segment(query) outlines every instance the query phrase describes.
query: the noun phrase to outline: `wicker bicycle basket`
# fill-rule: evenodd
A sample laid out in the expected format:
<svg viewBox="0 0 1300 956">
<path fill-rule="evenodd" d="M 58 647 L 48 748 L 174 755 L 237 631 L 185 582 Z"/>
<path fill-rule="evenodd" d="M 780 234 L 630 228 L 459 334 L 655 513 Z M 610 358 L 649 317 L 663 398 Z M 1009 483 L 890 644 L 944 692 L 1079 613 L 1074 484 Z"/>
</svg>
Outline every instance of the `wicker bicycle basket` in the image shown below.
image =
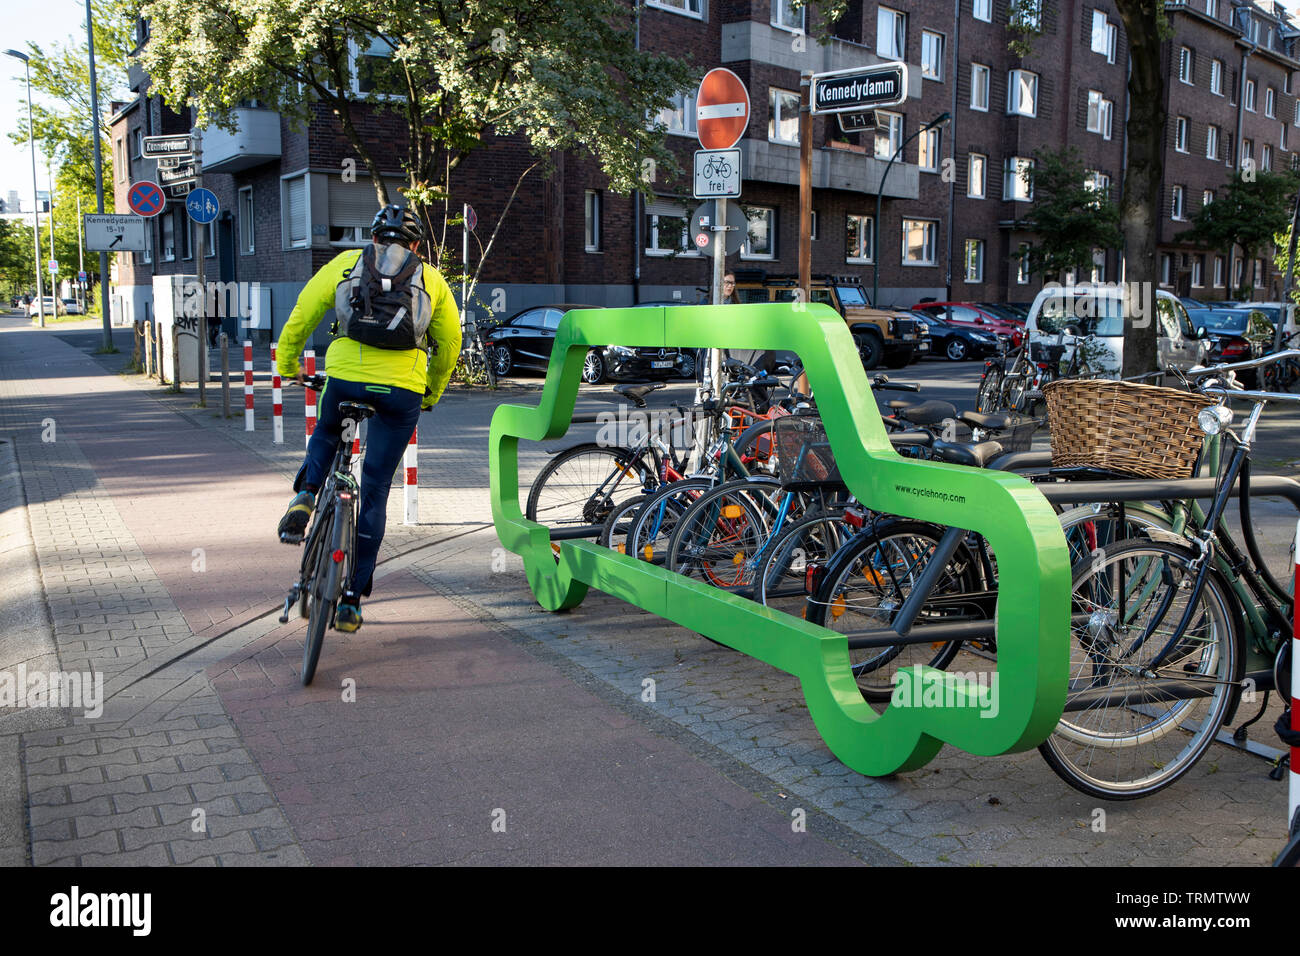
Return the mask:
<svg viewBox="0 0 1300 956">
<path fill-rule="evenodd" d="M 1054 466 L 1090 466 L 1143 478 L 1178 479 L 1191 477 L 1204 436 L 1197 419 L 1200 410 L 1216 403 L 1213 398 L 1163 387 L 1104 380 L 1057 380 L 1044 386 Z"/>
<path fill-rule="evenodd" d="M 779 479 L 785 488 L 812 487 L 843 484 L 821 418 L 810 415 L 791 415 L 775 419 L 773 425 Z"/>
</svg>

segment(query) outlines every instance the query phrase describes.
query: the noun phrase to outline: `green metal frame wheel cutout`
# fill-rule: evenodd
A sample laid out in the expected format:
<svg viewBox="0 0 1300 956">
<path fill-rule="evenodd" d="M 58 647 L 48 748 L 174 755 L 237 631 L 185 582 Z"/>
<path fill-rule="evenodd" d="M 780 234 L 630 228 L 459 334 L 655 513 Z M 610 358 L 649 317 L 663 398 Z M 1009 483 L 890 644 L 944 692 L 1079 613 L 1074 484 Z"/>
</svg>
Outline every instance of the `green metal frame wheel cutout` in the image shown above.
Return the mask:
<svg viewBox="0 0 1300 956">
<path fill-rule="evenodd" d="M 814 724 L 835 757 L 863 775 L 880 776 L 924 766 L 946 742 L 973 754 L 992 755 L 1029 750 L 1048 738 L 1063 712 L 1067 686 L 1071 584 L 1067 547 L 1055 512 L 1026 479 L 1008 473 L 902 458 L 891 447 L 851 337 L 843 319 L 827 305 L 794 303 L 568 311 L 559 326 L 540 403 L 535 407 L 502 404 L 493 415 L 490 433 L 490 494 L 495 527 L 503 547 L 522 556 L 530 589 L 543 608 L 556 611 L 578 606 L 591 586 L 797 676 Z M 953 675 L 926 667 L 911 668 L 912 686 L 933 688 L 937 705 L 917 700 L 876 713 L 862 697 L 853 676 L 845 636 L 588 541 L 562 541 L 554 553 L 546 526 L 525 519 L 519 504 L 518 440 L 554 440 L 569 429 L 586 350 L 613 341 L 648 346 L 792 350 L 802 359 L 843 479 L 861 503 L 874 510 L 975 531 L 987 538 L 998 558 L 1000 589 L 995 621 L 998 656 L 993 699 Z"/>
</svg>

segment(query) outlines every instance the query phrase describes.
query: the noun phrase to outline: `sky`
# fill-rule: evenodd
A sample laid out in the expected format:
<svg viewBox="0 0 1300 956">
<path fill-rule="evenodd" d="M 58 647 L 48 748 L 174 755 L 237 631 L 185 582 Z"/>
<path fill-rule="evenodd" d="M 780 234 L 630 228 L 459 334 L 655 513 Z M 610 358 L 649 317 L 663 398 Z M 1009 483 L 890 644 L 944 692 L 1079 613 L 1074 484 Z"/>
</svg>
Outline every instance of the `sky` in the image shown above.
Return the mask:
<svg viewBox="0 0 1300 956">
<path fill-rule="evenodd" d="M 23 62 L 11 57 L 0 56 L 0 198 L 6 198 L 10 190 L 17 190 L 24 210 L 30 209 L 32 185 L 31 157 L 29 145 L 15 146 L 8 135 L 17 131 L 20 117 L 26 115 L 26 85 Z M 45 48 L 57 43 L 83 42 L 85 34 L 85 0 L 45 0 L 41 3 L 5 4 L 4 33 L 0 49 L 15 49 L 25 52 L 28 42 L 35 42 Z M 37 148 L 37 168 L 38 190 L 48 189 L 44 157 Z"/>
</svg>

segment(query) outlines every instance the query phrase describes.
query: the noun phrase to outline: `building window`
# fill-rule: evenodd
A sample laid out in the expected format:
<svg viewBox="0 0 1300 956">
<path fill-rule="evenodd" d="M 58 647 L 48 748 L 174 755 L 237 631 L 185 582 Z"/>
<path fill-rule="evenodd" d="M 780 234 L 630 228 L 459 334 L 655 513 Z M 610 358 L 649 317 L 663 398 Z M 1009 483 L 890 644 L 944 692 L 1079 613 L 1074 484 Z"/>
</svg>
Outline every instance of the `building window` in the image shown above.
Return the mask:
<svg viewBox="0 0 1300 956">
<path fill-rule="evenodd" d="M 1110 195 L 1110 179 L 1109 175 L 1096 171 L 1089 171 L 1085 177 L 1085 187 L 1098 194 L 1098 201 L 1109 201 Z"/>
<path fill-rule="evenodd" d="M 874 217 L 849 214 L 846 221 L 846 261 L 850 263 L 873 263 Z"/>
<path fill-rule="evenodd" d="M 877 110 L 875 116 L 877 125 L 875 135 L 874 155 L 878 158 L 887 160 L 891 159 L 899 148 L 903 140 L 903 114 Z"/>
<path fill-rule="evenodd" d="M 175 261 L 176 256 L 175 241 L 175 223 L 174 216 L 164 214 L 158 217 L 160 232 L 160 261 Z"/>
<path fill-rule="evenodd" d="M 1180 152 L 1184 153 L 1188 152 L 1188 134 L 1189 122 L 1187 118 L 1179 115 L 1176 119 L 1175 134 L 1175 149 Z"/>
<path fill-rule="evenodd" d="M 902 261 L 904 265 L 935 265 L 937 261 L 937 242 L 938 222 L 931 220 L 920 220 L 904 219 L 902 225 Z"/>
<path fill-rule="evenodd" d="M 740 255 L 742 259 L 759 259 L 770 260 L 776 258 L 776 209 L 769 207 L 742 205 L 741 208 L 747 220 L 747 238 L 741 248 Z"/>
<path fill-rule="evenodd" d="M 1263 288 L 1263 260 L 1256 258 L 1253 264 L 1253 284 L 1256 290 Z"/>
<path fill-rule="evenodd" d="M 142 159 L 142 152 L 143 128 L 137 128 L 131 131 L 131 159 Z"/>
<path fill-rule="evenodd" d="M 1300 127 L 1300 99 L 1298 99 L 1295 105 L 1293 116 L 1293 125 L 1299 127 Z"/>
<path fill-rule="evenodd" d="M 152 263 L 153 259 L 154 232 L 152 222 L 146 220 L 144 227 L 145 248 L 141 253 L 141 261 L 146 264 Z"/>
<path fill-rule="evenodd" d="M 1112 134 L 1113 102 L 1105 98 L 1099 91 L 1089 90 L 1088 97 L 1087 130 L 1099 134 L 1105 139 L 1110 140 Z"/>
<path fill-rule="evenodd" d="M 1023 70 L 1013 70 L 1009 72 L 1007 113 L 1011 114 L 1034 117 L 1037 113 L 1038 74 Z"/>
<path fill-rule="evenodd" d="M 1179 78 L 1181 82 L 1191 85 L 1194 83 L 1194 56 L 1193 51 L 1189 48 L 1184 46 L 1180 48 L 1179 59 Z"/>
<path fill-rule="evenodd" d="M 1213 283 L 1215 287 L 1224 287 L 1224 259 L 1220 256 L 1216 256 L 1214 262 L 1214 278 Z"/>
<path fill-rule="evenodd" d="M 186 210 L 182 207 L 175 210 L 176 214 L 180 221 L 178 229 L 180 233 L 181 259 L 190 261 L 193 257 L 193 220 L 189 219 Z"/>
<path fill-rule="evenodd" d="M 358 42 L 350 48 L 354 59 L 352 74 L 353 91 L 357 94 L 379 94 L 387 96 L 402 96 L 405 82 L 402 72 L 392 59 L 395 48 L 391 42 L 378 36 L 367 42 L 363 48 Z"/>
<path fill-rule="evenodd" d="M 924 78 L 939 81 L 943 79 L 943 64 L 944 36 L 930 31 L 922 31 L 922 40 L 921 73 Z"/>
<path fill-rule="evenodd" d="M 1216 161 L 1218 157 L 1219 142 L 1218 144 L 1219 134 L 1218 126 L 1212 125 L 1208 125 L 1206 132 L 1206 144 L 1205 157 Z"/>
<path fill-rule="evenodd" d="M 1092 19 L 1091 36 L 1091 50 L 1106 57 L 1109 63 L 1115 63 L 1117 39 L 1117 25 L 1110 22 L 1104 12 L 1099 10 L 1094 10 Z"/>
<path fill-rule="evenodd" d="M 923 132 L 918 141 L 918 166 L 922 171 L 938 172 L 941 153 L 941 128 L 934 127 Z"/>
<path fill-rule="evenodd" d="M 1210 89 L 1213 94 L 1223 96 L 1223 86 L 1224 66 L 1222 61 L 1216 59 L 1211 62 Z"/>
<path fill-rule="evenodd" d="M 1289 151 L 1288 142 L 1288 128 L 1283 124 L 1280 129 L 1281 130 L 1280 141 L 1280 148 L 1284 151 Z"/>
<path fill-rule="evenodd" d="M 1266 88 L 1265 103 L 1265 115 L 1269 118 L 1275 118 L 1276 90 L 1271 87 Z"/>
<path fill-rule="evenodd" d="M 1016 273 L 1016 283 L 1020 285 L 1027 285 L 1030 281 L 1029 261 L 1030 243 L 1021 242 L 1018 247 L 1018 251 Z"/>
<path fill-rule="evenodd" d="M 810 240 L 817 240 L 819 237 L 819 218 L 817 210 L 810 210 Z"/>
<path fill-rule="evenodd" d="M 1260 168 L 1263 170 L 1272 170 L 1272 149 L 1271 145 L 1266 144 L 1262 146 Z"/>
<path fill-rule="evenodd" d="M 647 255 L 663 255 L 676 254 L 697 255 L 691 244 L 689 234 L 689 215 L 681 205 L 664 201 L 649 202 L 646 207 L 647 223 Z"/>
<path fill-rule="evenodd" d="M 1252 112 L 1256 112 L 1256 85 L 1255 81 L 1247 78 L 1245 88 L 1245 109 Z"/>
<path fill-rule="evenodd" d="M 1224 153 L 1225 157 L 1225 165 L 1230 167 L 1234 164 L 1233 139 L 1233 134 L 1231 130 L 1224 131 L 1223 136 L 1225 143 Z"/>
<path fill-rule="evenodd" d="M 584 202 L 584 248 L 586 252 L 599 252 L 602 247 L 602 196 L 600 192 L 595 190 L 586 190 Z"/>
<path fill-rule="evenodd" d="M 1171 255 L 1167 253 L 1162 253 L 1160 261 L 1160 285 L 1171 285 Z"/>
<path fill-rule="evenodd" d="M 697 18 L 703 19 L 703 0 L 646 0 L 646 5 Z"/>
<path fill-rule="evenodd" d="M 660 110 L 655 119 L 654 125 L 670 133 L 693 136 L 697 135 L 695 92 L 691 91 L 677 94 L 672 98 L 671 105 Z"/>
<path fill-rule="evenodd" d="M 992 0 L 973 0 L 972 7 L 972 15 L 975 19 L 987 22 L 992 22 Z"/>
<path fill-rule="evenodd" d="M 308 199 L 306 175 L 284 180 L 284 220 L 282 226 L 285 248 L 299 248 L 308 247 L 310 240 Z"/>
<path fill-rule="evenodd" d="M 778 27 L 800 33 L 804 32 L 805 24 L 806 9 L 802 6 L 798 9 L 794 8 L 789 0 L 772 0 L 771 9 L 771 24 Z"/>
<path fill-rule="evenodd" d="M 245 255 L 253 254 L 255 250 L 255 223 L 253 211 L 253 189 L 251 186 L 239 189 L 238 198 L 239 230 L 240 252 Z"/>
<path fill-rule="evenodd" d="M 1243 282 L 1244 270 L 1244 259 L 1239 258 L 1235 260 L 1233 272 L 1235 277 L 1234 282 L 1235 287 L 1240 288 Z"/>
<path fill-rule="evenodd" d="M 1203 287 L 1204 256 L 1197 255 L 1192 257 L 1191 287 L 1198 288 Z"/>
<path fill-rule="evenodd" d="M 1202 194 L 1202 207 L 1207 206 L 1214 202 L 1215 194 L 1214 189 L 1205 189 Z"/>
<path fill-rule="evenodd" d="M 1247 138 L 1243 138 L 1242 143 L 1242 164 L 1245 165 L 1248 161 L 1253 163 L 1253 141 Z"/>
<path fill-rule="evenodd" d="M 1091 280 L 1094 284 L 1106 281 L 1106 254 L 1104 250 L 1100 249 L 1094 249 L 1092 255 L 1092 261 Z"/>
<path fill-rule="evenodd" d="M 203 227 L 204 257 L 206 258 L 215 256 L 215 226 L 214 222 L 207 222 Z"/>
<path fill-rule="evenodd" d="M 1032 188 L 1030 180 L 1030 171 L 1034 166 L 1034 160 L 1030 158 L 1018 157 L 1007 157 L 1004 163 L 1003 199 L 1017 201 L 1033 201 Z"/>
<path fill-rule="evenodd" d="M 987 157 L 981 154 L 971 153 L 968 157 L 968 198 L 986 199 L 986 175 Z"/>
<path fill-rule="evenodd" d="M 1185 188 L 1180 185 L 1173 185 L 1172 190 L 1171 213 L 1171 218 L 1176 221 L 1182 221 L 1185 217 Z"/>
<path fill-rule="evenodd" d="M 1205 0 L 1205 12 L 1209 17 L 1217 19 L 1218 0 Z"/>
<path fill-rule="evenodd" d="M 982 283 L 984 267 L 984 240 L 968 239 L 965 242 L 964 262 L 965 268 L 965 283 Z"/>
<path fill-rule="evenodd" d="M 972 63 L 971 70 L 970 109 L 987 112 L 989 106 L 990 68 L 984 65 Z"/>
<path fill-rule="evenodd" d="M 1011 12 L 1009 19 L 1012 25 L 1035 31 L 1041 30 L 1041 0 L 1016 0 Z"/>
<path fill-rule="evenodd" d="M 799 94 L 771 87 L 769 91 L 769 112 L 768 135 L 769 141 L 790 145 L 799 145 L 799 113 L 800 107 Z"/>
<path fill-rule="evenodd" d="M 904 60 L 906 39 L 906 14 L 881 6 L 877 12 L 877 35 L 876 52 L 878 56 L 890 60 Z"/>
<path fill-rule="evenodd" d="M 124 183 L 127 179 L 127 164 L 125 156 L 124 142 L 122 137 L 117 137 L 114 141 L 114 160 L 116 167 L 116 180 Z"/>
</svg>

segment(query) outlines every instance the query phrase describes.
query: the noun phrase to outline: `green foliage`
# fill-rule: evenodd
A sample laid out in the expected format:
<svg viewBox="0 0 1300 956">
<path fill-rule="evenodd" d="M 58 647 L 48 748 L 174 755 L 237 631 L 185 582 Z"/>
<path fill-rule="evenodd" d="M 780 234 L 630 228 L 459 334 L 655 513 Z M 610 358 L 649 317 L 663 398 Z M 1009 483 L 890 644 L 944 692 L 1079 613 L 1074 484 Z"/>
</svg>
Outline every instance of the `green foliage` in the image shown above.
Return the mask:
<svg viewBox="0 0 1300 956">
<path fill-rule="evenodd" d="M 1290 170 L 1280 171 L 1258 171 L 1248 178 L 1239 174 L 1231 175 L 1223 192 L 1211 203 L 1202 206 L 1193 218 L 1191 227 L 1179 235 L 1180 240 L 1196 243 L 1211 249 L 1229 252 L 1235 244 L 1242 247 L 1242 258 L 1249 261 L 1278 236 L 1285 237 L 1289 232 L 1297 189 L 1300 189 L 1300 176 Z M 1283 256 L 1286 248 L 1284 238 L 1282 248 Z"/>
<path fill-rule="evenodd" d="M 1008 43 L 1008 49 L 1015 55 L 1023 58 L 1032 54 L 1033 40 L 1042 34 L 1043 0 L 1008 0 L 1008 24 L 1007 29 L 1011 37 Z"/>
<path fill-rule="evenodd" d="M 1071 148 L 1058 151 L 1036 151 L 1034 165 L 1029 173 L 1034 199 L 1029 212 L 1018 225 L 1037 234 L 1039 240 L 1027 253 L 1030 272 L 1050 279 L 1072 269 L 1085 274 L 1092 262 L 1093 250 L 1118 248 L 1122 241 L 1119 226 L 1119 209 L 1108 197 L 1085 184 L 1085 169 L 1077 151 Z"/>
<path fill-rule="evenodd" d="M 35 291 L 34 246 L 31 227 L 19 221 L 0 219 L 0 292 L 7 296 Z"/>
</svg>

